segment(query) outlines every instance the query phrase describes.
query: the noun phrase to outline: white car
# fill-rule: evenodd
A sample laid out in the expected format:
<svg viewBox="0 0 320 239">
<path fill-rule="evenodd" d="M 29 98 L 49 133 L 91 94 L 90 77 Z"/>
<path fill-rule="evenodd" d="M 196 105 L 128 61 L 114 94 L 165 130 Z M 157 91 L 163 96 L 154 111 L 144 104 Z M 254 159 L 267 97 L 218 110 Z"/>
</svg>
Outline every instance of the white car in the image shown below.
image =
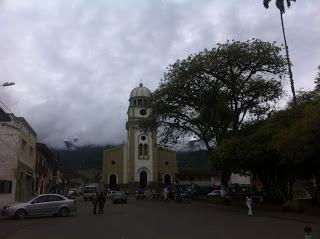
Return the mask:
<svg viewBox="0 0 320 239">
<path fill-rule="evenodd" d="M 70 213 L 75 212 L 77 208 L 75 200 L 70 199 L 58 194 L 43 194 L 38 196 L 37 196 L 30 200 L 24 203 L 16 203 L 9 205 L 5 206 L 1 212 L 1 215 L 9 217 L 15 217 L 19 219 L 23 219 L 30 216 L 40 216 L 55 215 L 66 216 Z"/>
<path fill-rule="evenodd" d="M 113 196 L 116 195 L 117 195 L 118 191 L 114 190 L 112 190 L 108 192 L 106 196 L 108 199 L 113 199 Z"/>
<path fill-rule="evenodd" d="M 221 196 L 221 190 L 214 190 L 206 195 L 209 197 Z"/>
</svg>

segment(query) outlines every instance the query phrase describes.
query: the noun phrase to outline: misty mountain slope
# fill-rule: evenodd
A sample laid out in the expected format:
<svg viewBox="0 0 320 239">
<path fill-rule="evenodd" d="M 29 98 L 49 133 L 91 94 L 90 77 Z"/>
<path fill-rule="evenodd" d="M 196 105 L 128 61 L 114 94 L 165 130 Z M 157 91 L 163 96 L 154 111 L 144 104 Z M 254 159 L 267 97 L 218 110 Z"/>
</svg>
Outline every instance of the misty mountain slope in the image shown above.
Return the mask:
<svg viewBox="0 0 320 239">
<path fill-rule="evenodd" d="M 95 168 L 99 169 L 102 168 L 102 164 L 103 150 L 113 147 L 113 145 L 109 145 L 105 146 L 88 146 L 78 147 L 73 150 L 54 150 L 58 156 L 60 154 L 60 159 L 64 168 L 68 169 L 91 168 Z M 210 169 L 210 162 L 208 158 L 208 152 L 203 150 L 204 151 L 196 151 L 188 152 L 190 151 L 177 152 L 177 162 L 179 171 L 195 170 L 200 171 L 205 171 Z"/>
<path fill-rule="evenodd" d="M 103 150 L 106 149 L 113 147 L 114 146 L 108 145 L 106 146 L 88 146 L 78 147 L 75 149 L 71 150 L 59 149 L 53 150 L 57 155 L 60 159 L 63 167 L 67 169 L 89 168 L 101 168 L 102 166 L 102 160 Z"/>
</svg>

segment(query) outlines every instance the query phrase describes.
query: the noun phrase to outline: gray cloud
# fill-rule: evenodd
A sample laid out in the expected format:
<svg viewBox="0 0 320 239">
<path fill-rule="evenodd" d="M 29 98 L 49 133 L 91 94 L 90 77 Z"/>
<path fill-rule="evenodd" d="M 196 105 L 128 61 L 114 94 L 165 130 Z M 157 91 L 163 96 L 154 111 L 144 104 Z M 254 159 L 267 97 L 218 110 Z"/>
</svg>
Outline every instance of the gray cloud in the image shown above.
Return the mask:
<svg viewBox="0 0 320 239">
<path fill-rule="evenodd" d="M 18 116 L 24 116 L 36 130 L 40 140 L 52 146 L 62 147 L 65 139 L 79 138 L 79 144 L 97 144 L 120 143 L 126 139 L 125 125 L 129 93 L 141 80 L 152 90 L 156 88 L 167 66 L 175 60 L 206 48 L 213 48 L 217 42 L 223 42 L 227 39 L 247 40 L 253 37 L 282 43 L 279 13 L 273 5 L 269 10 L 263 8 L 261 1 L 250 0 L 210 1 L 173 0 L 151 1 L 146 0 L 132 1 L 87 1 L 83 0 L 63 1 L 17 1 L 10 0 L 0 2 L 0 81 L 15 81 L 17 86 L 0 89 L 0 97 Z M 312 88 L 317 65 L 320 65 L 320 31 L 318 25 L 320 21 L 318 0 L 298 1 L 285 14 L 286 27 L 294 69 L 294 74 L 297 88 Z"/>
</svg>

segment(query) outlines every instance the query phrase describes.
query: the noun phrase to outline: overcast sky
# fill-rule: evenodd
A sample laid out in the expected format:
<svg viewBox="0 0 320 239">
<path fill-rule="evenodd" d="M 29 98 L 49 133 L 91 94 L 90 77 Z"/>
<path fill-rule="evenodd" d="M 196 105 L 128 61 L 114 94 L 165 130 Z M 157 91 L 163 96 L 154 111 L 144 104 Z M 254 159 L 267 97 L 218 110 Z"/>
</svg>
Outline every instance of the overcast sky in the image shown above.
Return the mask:
<svg viewBox="0 0 320 239">
<path fill-rule="evenodd" d="M 267 11 L 262 5 L 262 0 L 129 0 L 108 1 L 104 0 L 72 0 L 64 1 L 0 0 L 0 83 L 13 80 L 17 85 L 10 87 L 0 88 L 0 98 L 16 115 L 25 117 L 38 134 L 38 140 L 55 147 L 62 147 L 65 139 L 79 138 L 78 144 L 117 144 L 126 140 L 125 122 L 130 91 L 142 81 L 144 85 L 153 90 L 157 87 L 166 67 L 175 60 L 184 58 L 188 55 L 215 46 L 218 41 L 222 43 L 229 39 L 244 40 L 255 38 L 282 43 L 282 37 L 279 14 L 274 4 Z M 297 0 L 285 14 L 285 22 L 289 46 L 293 64 L 293 70 L 296 88 L 312 89 L 317 65 L 320 65 L 320 0 Z"/>
</svg>

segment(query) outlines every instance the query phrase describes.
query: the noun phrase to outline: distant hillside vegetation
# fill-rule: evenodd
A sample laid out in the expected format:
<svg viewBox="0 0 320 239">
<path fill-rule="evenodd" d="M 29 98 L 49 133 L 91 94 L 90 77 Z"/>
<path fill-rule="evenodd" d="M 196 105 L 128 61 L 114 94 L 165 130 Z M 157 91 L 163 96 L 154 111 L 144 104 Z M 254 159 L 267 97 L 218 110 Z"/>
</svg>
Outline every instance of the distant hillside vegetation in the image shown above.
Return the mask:
<svg viewBox="0 0 320 239">
<path fill-rule="evenodd" d="M 73 150 L 54 150 L 60 159 L 64 168 L 69 169 L 94 168 L 99 169 L 102 169 L 102 164 L 103 150 L 108 148 L 115 147 L 112 145 L 105 146 L 88 146 L 78 147 Z M 195 151 L 189 152 L 190 151 L 177 152 L 177 161 L 179 170 L 190 170 L 194 169 L 199 170 L 206 170 L 210 168 L 210 162 L 208 156 L 208 152 L 204 150 L 199 151 Z"/>
<path fill-rule="evenodd" d="M 201 151 L 194 151 L 190 152 L 190 151 L 177 152 L 177 158 L 178 168 L 180 172 L 183 171 L 187 171 L 191 170 L 196 171 L 207 171 L 211 169 L 211 162 L 209 159 L 208 151 L 204 150 L 199 150 Z"/>
<path fill-rule="evenodd" d="M 63 167 L 67 169 L 91 168 L 100 168 L 102 167 L 102 163 L 103 149 L 107 149 L 115 146 L 110 145 L 104 146 L 94 146 L 88 145 L 90 146 L 77 147 L 76 149 L 70 150 L 64 150 L 57 149 L 59 150 L 53 150 L 61 161 Z"/>
</svg>

